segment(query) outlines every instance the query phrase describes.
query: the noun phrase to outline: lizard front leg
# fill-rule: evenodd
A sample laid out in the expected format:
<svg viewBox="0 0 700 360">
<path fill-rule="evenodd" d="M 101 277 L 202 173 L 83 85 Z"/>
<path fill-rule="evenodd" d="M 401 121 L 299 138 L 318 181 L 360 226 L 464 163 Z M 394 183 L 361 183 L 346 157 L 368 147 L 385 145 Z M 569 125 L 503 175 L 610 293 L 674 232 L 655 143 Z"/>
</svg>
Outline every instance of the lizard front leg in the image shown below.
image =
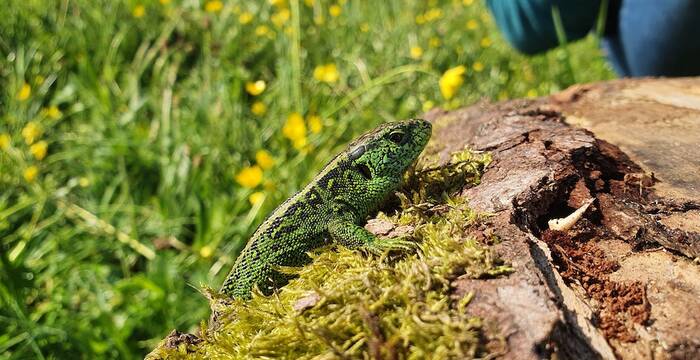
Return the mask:
<svg viewBox="0 0 700 360">
<path fill-rule="evenodd" d="M 380 254 L 387 250 L 408 250 L 416 245 L 412 242 L 400 239 L 390 238 L 380 239 L 364 228 L 347 219 L 337 218 L 330 221 L 328 225 L 328 232 L 333 240 L 349 249 L 365 248 L 371 252 Z"/>
</svg>

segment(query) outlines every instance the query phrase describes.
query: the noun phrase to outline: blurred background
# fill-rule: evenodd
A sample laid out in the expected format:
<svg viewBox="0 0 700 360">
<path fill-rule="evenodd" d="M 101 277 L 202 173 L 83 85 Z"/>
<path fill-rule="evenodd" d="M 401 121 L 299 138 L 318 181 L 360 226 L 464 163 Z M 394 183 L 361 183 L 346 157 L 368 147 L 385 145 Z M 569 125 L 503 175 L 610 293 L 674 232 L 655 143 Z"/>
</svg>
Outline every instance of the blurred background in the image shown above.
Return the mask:
<svg viewBox="0 0 700 360">
<path fill-rule="evenodd" d="M 208 302 L 199 291 L 203 286 L 218 287 L 251 233 L 271 210 L 305 183 L 352 138 L 383 122 L 418 116 L 434 107 L 455 108 L 486 99 L 491 101 L 547 95 L 575 83 L 613 78 L 594 35 L 536 57 L 524 57 L 506 45 L 484 4 L 477 0 L 403 0 L 381 1 L 262 0 L 254 1 L 156 0 L 5 0 L 0 8 L 0 278 L 0 358 L 118 358 L 140 358 L 172 329 L 191 330 L 209 314 Z"/>
</svg>

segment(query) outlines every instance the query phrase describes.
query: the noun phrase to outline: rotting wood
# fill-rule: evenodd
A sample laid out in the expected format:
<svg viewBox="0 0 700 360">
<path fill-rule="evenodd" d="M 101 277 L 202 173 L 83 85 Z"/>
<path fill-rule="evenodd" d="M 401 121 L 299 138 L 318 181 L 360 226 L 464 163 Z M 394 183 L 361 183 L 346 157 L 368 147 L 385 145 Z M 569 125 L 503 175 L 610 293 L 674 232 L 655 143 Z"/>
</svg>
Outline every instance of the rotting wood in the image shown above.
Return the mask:
<svg viewBox="0 0 700 360">
<path fill-rule="evenodd" d="M 699 158 L 695 155 L 700 141 L 700 79 L 680 80 L 626 80 L 580 86 L 549 98 L 493 104 L 481 104 L 450 112 L 436 110 L 426 115 L 435 125 L 443 157 L 465 147 L 492 152 L 494 161 L 482 178 L 482 183 L 463 192 L 475 209 L 495 213 L 490 225 L 503 242 L 497 246 L 501 257 L 512 264 L 517 271 L 508 277 L 490 280 L 457 279 L 453 284 L 456 298 L 471 293 L 475 294 L 468 310 L 487 319 L 489 329 L 507 338 L 507 358 L 541 358 L 555 354 L 561 358 L 700 358 L 700 314 L 680 315 L 690 308 L 700 309 L 700 271 L 696 259 L 700 254 Z M 597 199 L 569 232 L 554 236 L 547 228 L 547 220 L 567 216 L 589 198 Z M 664 93 L 654 94 L 656 85 Z"/>
</svg>

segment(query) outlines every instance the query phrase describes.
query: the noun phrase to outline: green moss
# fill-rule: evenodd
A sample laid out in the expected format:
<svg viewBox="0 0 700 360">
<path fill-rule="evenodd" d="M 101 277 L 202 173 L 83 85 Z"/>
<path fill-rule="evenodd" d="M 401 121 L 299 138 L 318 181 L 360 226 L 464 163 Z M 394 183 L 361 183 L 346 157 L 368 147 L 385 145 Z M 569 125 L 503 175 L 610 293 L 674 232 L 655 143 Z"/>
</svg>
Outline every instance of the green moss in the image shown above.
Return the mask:
<svg viewBox="0 0 700 360">
<path fill-rule="evenodd" d="M 420 186 L 404 189 L 401 197 L 403 210 L 393 215 L 379 214 L 378 219 L 412 230 L 410 235 L 420 246 L 412 253 L 389 253 L 377 258 L 336 246 L 314 254 L 314 264 L 295 271 L 300 276 L 270 298 L 255 294 L 251 301 L 237 301 L 232 304 L 212 293 L 214 307 L 221 310 L 220 328 L 203 330 L 203 342 L 196 345 L 181 345 L 175 349 L 159 348 L 152 354 L 152 358 L 173 357 L 224 359 L 237 358 L 296 358 L 305 359 L 350 358 L 389 358 L 395 355 L 405 359 L 474 357 L 487 355 L 480 343 L 481 320 L 469 313 L 467 305 L 471 296 L 458 299 L 451 298 L 450 281 L 462 275 L 472 278 L 491 277 L 509 273 L 513 269 L 500 263 L 488 246 L 475 240 L 470 234 L 484 216 L 471 210 L 461 198 L 449 198 L 449 189 L 454 188 L 458 179 L 474 184 L 490 157 L 465 151 L 454 155 L 450 164 L 425 168 L 414 172 Z M 438 196 L 437 188 L 445 190 Z"/>
</svg>

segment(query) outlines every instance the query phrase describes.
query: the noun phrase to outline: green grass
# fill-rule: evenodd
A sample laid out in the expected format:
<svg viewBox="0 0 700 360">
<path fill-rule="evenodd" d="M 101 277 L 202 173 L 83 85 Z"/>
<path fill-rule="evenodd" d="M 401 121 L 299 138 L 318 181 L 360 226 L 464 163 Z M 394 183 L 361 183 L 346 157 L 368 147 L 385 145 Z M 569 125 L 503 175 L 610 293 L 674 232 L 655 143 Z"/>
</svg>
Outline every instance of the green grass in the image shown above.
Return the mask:
<svg viewBox="0 0 700 360">
<path fill-rule="evenodd" d="M 304 1 L 276 4 L 265 1 L 226 2 L 219 12 L 206 11 L 206 0 L 158 1 L 68 0 L 7 0 L 0 9 L 0 145 L 9 140 L 0 153 L 0 358 L 64 358 L 82 354 L 87 358 L 133 358 L 145 355 L 172 329 L 191 330 L 208 315 L 208 302 L 199 292 L 200 286 L 218 287 L 250 233 L 269 211 L 312 177 L 335 152 L 356 135 L 382 122 L 419 115 L 432 105 L 454 108 L 485 98 L 493 100 L 550 94 L 574 83 L 612 78 L 593 37 L 537 57 L 521 57 L 506 45 L 480 1 L 380 1 L 341 1 L 337 18 L 328 13 L 333 2 L 317 1 L 310 7 Z M 308 121 L 312 115 L 320 116 L 322 127 L 317 133 L 303 128 L 295 148 L 283 129 L 288 116 L 297 111 Z M 450 101 L 443 99 L 438 84 L 443 72 L 461 64 L 467 68 L 463 83 Z M 263 148 L 272 155 L 275 164 L 263 170 L 262 179 L 249 175 L 250 189 L 236 176 L 256 163 L 256 153 Z M 315 67 L 335 63 L 339 75 L 336 82 L 321 82 L 314 77 Z M 246 92 L 246 81 L 264 80 L 267 88 L 255 97 Z M 250 109 L 255 100 L 266 104 L 266 113 L 256 116 Z M 410 57 L 412 46 L 423 49 L 420 59 Z M 45 157 L 41 158 L 41 140 L 49 147 Z M 31 149 L 24 136 L 35 135 Z M 41 129 L 31 134 L 30 121 Z"/>
</svg>

